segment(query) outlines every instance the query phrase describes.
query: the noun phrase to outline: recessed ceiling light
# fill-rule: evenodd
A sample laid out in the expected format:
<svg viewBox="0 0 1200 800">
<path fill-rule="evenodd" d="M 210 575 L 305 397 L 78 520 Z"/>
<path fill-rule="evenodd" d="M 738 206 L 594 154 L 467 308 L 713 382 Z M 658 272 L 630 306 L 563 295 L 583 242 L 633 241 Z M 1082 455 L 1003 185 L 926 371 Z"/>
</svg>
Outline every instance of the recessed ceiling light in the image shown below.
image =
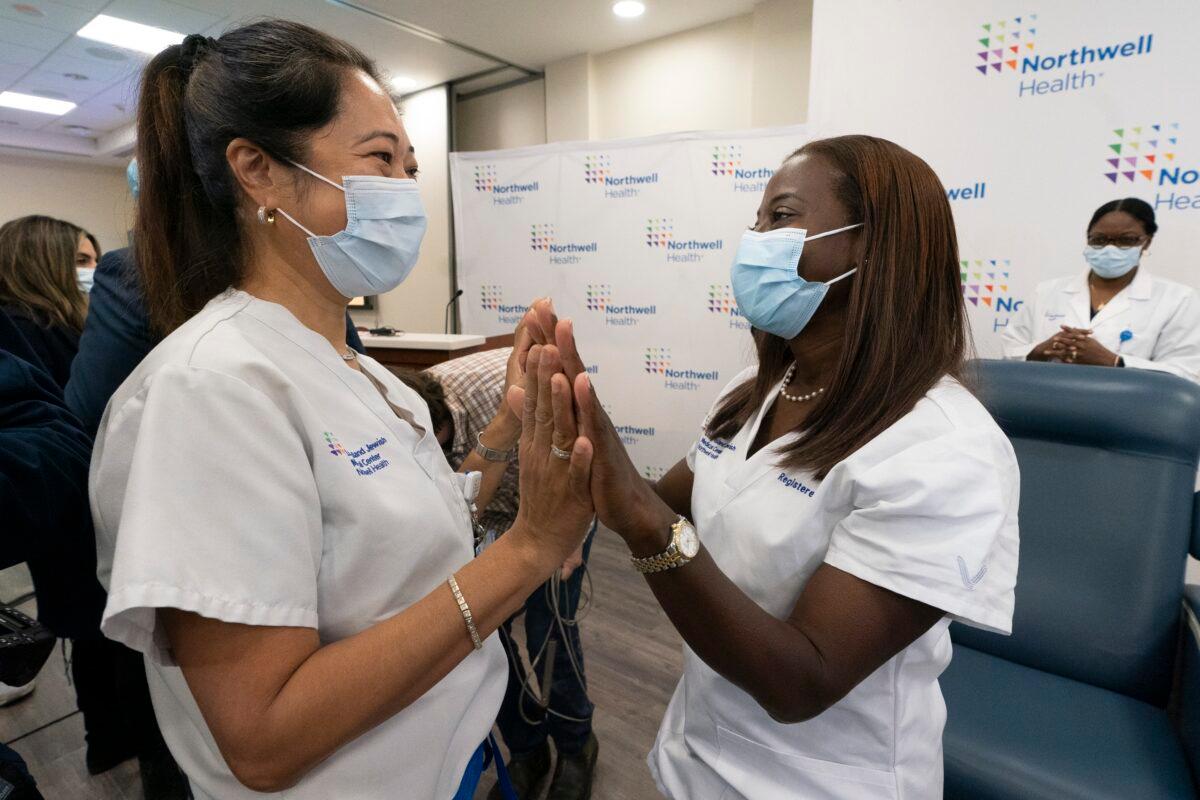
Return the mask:
<svg viewBox="0 0 1200 800">
<path fill-rule="evenodd" d="M 636 0 L 620 0 L 612 5 L 612 12 L 619 17 L 626 18 L 633 18 L 641 16 L 645 11 L 645 4 Z"/>
<path fill-rule="evenodd" d="M 88 76 L 80 73 L 72 72 L 62 73 L 63 77 L 75 81 L 85 81 L 90 80 Z"/>
<path fill-rule="evenodd" d="M 169 46 L 181 43 L 185 37 L 184 34 L 115 17 L 99 14 L 76 33 L 80 37 L 151 55 L 156 54 Z"/>
<path fill-rule="evenodd" d="M 62 115 L 75 108 L 75 103 L 63 100 L 52 99 L 9 91 L 0 92 L 0 106 L 54 115 Z"/>
<path fill-rule="evenodd" d="M 85 48 L 85 52 L 94 57 L 102 60 L 111 61 L 124 61 L 129 59 L 126 55 L 116 50 L 102 46 L 93 46 Z"/>
<path fill-rule="evenodd" d="M 12 8 L 17 12 L 28 16 L 40 18 L 45 17 L 45 13 L 37 7 L 28 3 L 13 3 Z"/>
<path fill-rule="evenodd" d="M 391 87 L 395 90 L 401 92 L 411 91 L 417 87 L 418 81 L 414 78 L 407 76 L 394 76 L 391 81 Z"/>
</svg>

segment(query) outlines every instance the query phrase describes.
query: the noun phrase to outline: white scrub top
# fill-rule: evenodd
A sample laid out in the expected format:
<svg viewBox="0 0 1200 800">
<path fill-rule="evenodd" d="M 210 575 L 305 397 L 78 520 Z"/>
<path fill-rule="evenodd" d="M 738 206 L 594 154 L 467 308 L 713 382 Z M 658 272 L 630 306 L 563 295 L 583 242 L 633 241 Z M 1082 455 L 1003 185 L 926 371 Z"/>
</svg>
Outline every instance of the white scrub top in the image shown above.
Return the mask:
<svg viewBox="0 0 1200 800">
<path fill-rule="evenodd" d="M 472 526 L 462 492 L 433 435 L 428 409 L 419 397 L 373 360 L 360 355 L 360 365 L 387 390 L 387 402 L 367 376 L 347 368 L 330 344 L 282 307 L 235 290 L 218 297 L 157 347 L 115 393 L 102 419 L 91 466 L 90 489 L 99 553 L 99 578 L 109 593 L 101 629 L 108 636 L 146 654 L 150 692 L 164 737 L 200 800 L 236 800 L 265 797 L 238 784 L 222 757 L 158 625 L 156 608 L 178 608 L 231 623 L 315 628 L 324 644 L 344 639 L 402 611 L 439 587 L 472 558 Z M 451 798 L 470 758 L 494 722 L 506 685 L 506 659 L 495 635 L 412 705 L 345 746 L 278 797 L 290 800 Z"/>
<path fill-rule="evenodd" d="M 730 442 L 702 436 L 687 458 L 694 473 L 692 509 L 700 539 L 722 571 L 768 613 L 787 618 L 811 576 L 823 562 L 871 583 L 946 611 L 944 618 L 817 717 L 798 724 L 775 723 L 751 696 L 717 674 L 685 646 L 683 672 L 648 760 L 661 792 L 677 800 L 849 800 L 926 800 L 942 796 L 942 734 L 946 713 L 937 678 L 951 661 L 950 618 L 1000 633 L 1010 633 L 1018 558 L 1018 468 L 1011 445 L 981 404 L 957 382 L 946 378 L 930 391 L 908 414 L 833 468 L 824 480 L 778 465 L 780 447 L 796 440 L 790 434 L 745 458 L 775 393 Z M 734 380 L 726 390 L 753 376 L 753 367 Z"/>
<path fill-rule="evenodd" d="M 1034 346 L 1047 340 L 1064 325 L 1092 329 L 1094 338 L 1107 349 L 1123 357 L 1127 367 L 1163 371 L 1200 383 L 1200 301 L 1195 290 L 1187 286 L 1153 276 L 1140 267 L 1134 279 L 1091 318 L 1087 271 L 1039 283 L 1033 299 L 1024 304 L 1003 332 L 1004 356 L 1009 359 L 1024 360 Z"/>
</svg>

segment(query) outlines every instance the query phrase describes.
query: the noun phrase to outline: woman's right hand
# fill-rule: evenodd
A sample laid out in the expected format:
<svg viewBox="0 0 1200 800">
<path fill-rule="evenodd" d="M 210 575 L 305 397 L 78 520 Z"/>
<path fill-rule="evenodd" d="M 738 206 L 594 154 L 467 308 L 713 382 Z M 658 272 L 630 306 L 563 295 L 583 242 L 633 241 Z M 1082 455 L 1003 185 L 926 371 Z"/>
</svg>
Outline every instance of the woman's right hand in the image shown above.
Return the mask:
<svg viewBox="0 0 1200 800">
<path fill-rule="evenodd" d="M 562 564 L 583 542 L 595 513 L 590 488 L 593 448 L 590 440 L 578 434 L 571 387 L 562 371 L 558 351 L 554 345 L 534 345 L 527 353 L 524 387 L 511 387 L 508 396 L 509 407 L 523 418 L 519 454 L 519 482 L 520 500 L 516 522 L 506 536 L 515 538 L 528 545 L 539 566 L 548 575 Z M 551 447 L 572 453 L 569 460 L 554 455 Z"/>
</svg>

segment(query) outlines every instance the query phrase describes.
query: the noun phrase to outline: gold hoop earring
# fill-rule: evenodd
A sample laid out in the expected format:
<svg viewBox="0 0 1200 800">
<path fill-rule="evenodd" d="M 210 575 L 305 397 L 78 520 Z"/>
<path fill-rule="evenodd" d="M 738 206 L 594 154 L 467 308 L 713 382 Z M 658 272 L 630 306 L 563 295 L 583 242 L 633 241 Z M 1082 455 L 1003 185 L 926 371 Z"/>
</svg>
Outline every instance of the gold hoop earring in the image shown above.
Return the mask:
<svg viewBox="0 0 1200 800">
<path fill-rule="evenodd" d="M 269 210 L 264 206 L 260 206 L 257 211 L 257 217 L 260 224 L 273 224 L 275 221 L 275 213 L 274 209 Z"/>
</svg>

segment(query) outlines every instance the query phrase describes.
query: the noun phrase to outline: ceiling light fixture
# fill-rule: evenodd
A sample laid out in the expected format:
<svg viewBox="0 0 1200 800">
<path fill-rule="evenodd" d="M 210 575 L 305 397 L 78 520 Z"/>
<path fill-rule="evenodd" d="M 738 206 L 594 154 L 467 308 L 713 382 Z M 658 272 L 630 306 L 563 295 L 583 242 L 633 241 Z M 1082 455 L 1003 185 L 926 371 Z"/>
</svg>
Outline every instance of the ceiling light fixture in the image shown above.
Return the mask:
<svg viewBox="0 0 1200 800">
<path fill-rule="evenodd" d="M 129 59 L 125 54 L 115 49 L 105 46 L 92 46 L 84 49 L 88 54 L 98 59 L 108 61 L 125 61 Z"/>
<path fill-rule="evenodd" d="M 612 10 L 615 15 L 622 18 L 634 18 L 639 17 L 645 13 L 645 4 L 636 0 L 620 0 L 612 5 Z"/>
<path fill-rule="evenodd" d="M 154 55 L 169 46 L 181 43 L 185 37 L 184 34 L 111 16 L 99 14 L 76 33 L 80 37 L 143 53 L 149 55 Z"/>
<path fill-rule="evenodd" d="M 0 106 L 59 116 L 68 112 L 75 108 L 76 104 L 72 102 L 9 91 L 2 91 L 0 95 Z"/>
</svg>

